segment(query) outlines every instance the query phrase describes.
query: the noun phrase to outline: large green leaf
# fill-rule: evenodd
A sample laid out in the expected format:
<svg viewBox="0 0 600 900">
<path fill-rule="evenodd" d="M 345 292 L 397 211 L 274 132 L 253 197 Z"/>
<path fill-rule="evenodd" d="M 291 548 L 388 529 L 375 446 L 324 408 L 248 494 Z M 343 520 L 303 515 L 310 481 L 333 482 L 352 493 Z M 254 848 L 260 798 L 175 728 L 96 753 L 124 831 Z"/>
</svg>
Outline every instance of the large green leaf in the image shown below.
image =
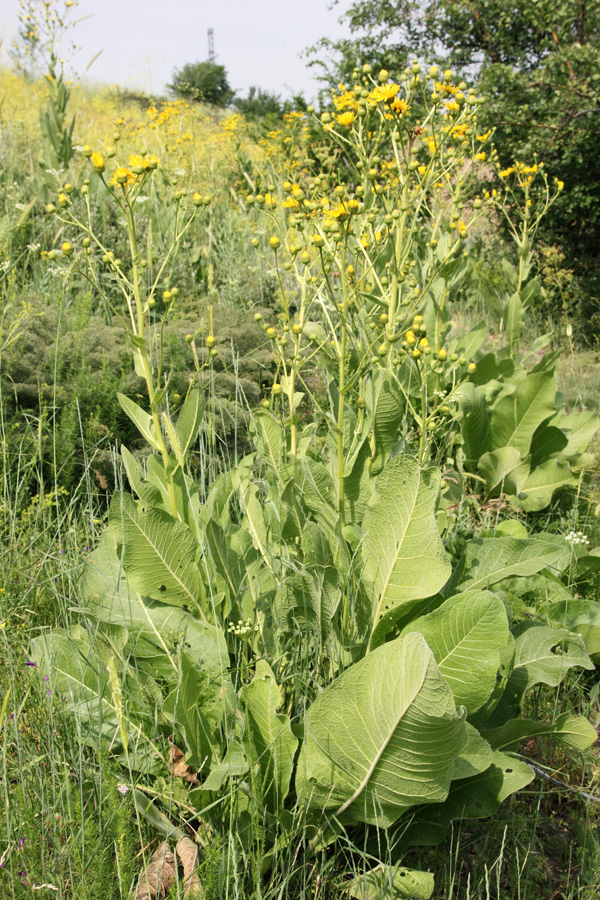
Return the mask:
<svg viewBox="0 0 600 900">
<path fill-rule="evenodd" d="M 551 373 L 541 372 L 536 374 L 530 374 L 519 383 L 514 393 L 501 399 L 493 409 L 490 428 L 492 450 L 510 445 L 520 452 L 523 458 L 529 453 L 532 438 L 538 426 L 556 412 L 554 400 L 556 392 L 556 381 Z"/>
<path fill-rule="evenodd" d="M 523 693 L 540 682 L 554 687 L 560 684 L 570 668 L 579 667 L 589 670 L 595 668 L 590 660 L 583 641 L 580 636 L 565 629 L 557 629 L 531 621 L 521 623 L 513 629 L 515 640 L 515 653 L 512 672 L 507 687 L 508 691 L 517 688 Z"/>
<path fill-rule="evenodd" d="M 558 535 L 540 534 L 530 538 L 522 539 L 509 537 L 479 538 L 469 541 L 466 545 L 460 562 L 453 574 L 451 586 L 459 584 L 461 590 L 480 588 L 487 588 L 511 576 L 526 576 L 535 574 L 545 568 L 560 572 L 569 559 L 564 538 Z"/>
<path fill-rule="evenodd" d="M 444 602 L 440 607 L 429 614 L 415 620 L 405 627 L 403 633 L 418 632 L 424 637 L 433 653 L 440 670 L 452 689 L 457 705 L 464 705 L 470 714 L 483 705 L 493 690 L 500 661 L 500 651 L 506 646 L 509 635 L 508 622 L 505 607 L 501 599 L 491 592 L 474 590 L 461 593 Z"/>
<path fill-rule="evenodd" d="M 532 470 L 521 487 L 522 495 L 519 499 L 518 503 L 521 508 L 528 512 L 538 511 L 548 506 L 555 491 L 565 487 L 576 488 L 579 482 L 579 478 L 570 468 L 567 462 L 554 459 L 550 459 Z"/>
<path fill-rule="evenodd" d="M 380 473 L 398 436 L 398 430 L 403 418 L 405 404 L 402 390 L 395 376 L 386 370 L 380 369 L 375 371 L 373 377 L 369 382 L 365 398 L 367 405 L 373 416 L 373 428 L 371 452 L 371 474 L 374 476 Z"/>
<path fill-rule="evenodd" d="M 520 452 L 513 447 L 509 446 L 485 453 L 481 457 L 477 464 L 477 469 L 484 479 L 488 494 L 498 489 L 503 493 L 512 492 L 513 484 L 509 479 L 522 462 Z"/>
<path fill-rule="evenodd" d="M 188 655 L 183 653 L 181 664 L 182 672 L 177 701 L 174 707 L 174 722 L 183 730 L 188 750 L 186 762 L 197 770 L 202 770 L 205 774 L 210 770 L 215 751 L 213 746 L 215 738 L 203 708 L 205 702 L 210 702 L 210 691 L 213 695 L 221 689 L 219 684 L 211 686 L 208 679 L 197 672 Z"/>
<path fill-rule="evenodd" d="M 376 823 L 383 826 L 391 824 L 405 811 L 416 804 L 437 802 L 447 797 L 454 761 L 468 741 L 464 717 L 457 714 L 452 692 L 437 667 L 433 655 L 420 635 L 412 634 L 383 645 L 346 671 L 317 697 L 305 716 L 305 739 L 298 765 L 296 783 L 299 798 L 315 810 L 330 810 L 343 821 Z"/>
<path fill-rule="evenodd" d="M 597 739 L 598 735 L 592 724 L 584 717 L 565 713 L 557 717 L 554 723 L 524 719 L 511 719 L 502 726 L 484 731 L 484 736 L 493 749 L 505 751 L 518 751 L 522 743 L 526 740 L 539 737 L 551 737 L 558 742 L 575 749 L 583 751 L 592 745 Z"/>
<path fill-rule="evenodd" d="M 406 846 L 419 845 L 432 846 L 442 841 L 449 825 L 453 820 L 486 818 L 492 816 L 507 797 L 528 785 L 534 778 L 534 771 L 529 765 L 495 750 L 492 763 L 486 770 L 469 779 L 459 781 L 454 784 L 445 802 L 417 811 L 403 832 L 401 839 Z"/>
<path fill-rule="evenodd" d="M 141 407 L 129 398 L 121 393 L 117 393 L 117 398 L 122 408 L 136 426 L 144 438 L 154 449 L 159 450 L 160 447 L 153 418 L 150 414 L 145 412 Z"/>
<path fill-rule="evenodd" d="M 277 712 L 283 700 L 271 668 L 265 660 L 258 660 L 254 679 L 239 692 L 245 712 L 245 725 L 243 739 L 247 757 L 256 767 L 260 785 L 259 792 L 261 805 L 265 805 L 270 812 L 276 814 L 281 810 L 288 793 L 298 741 L 292 732 L 289 716 Z"/>
<path fill-rule="evenodd" d="M 116 492 L 112 501 L 109 516 L 109 526 L 115 538 L 123 542 L 123 566 L 132 589 L 154 599 L 195 610 L 205 619 L 203 604 L 205 596 L 203 583 L 195 559 L 199 547 L 186 524 L 175 520 L 163 510 L 151 508 L 145 511 L 127 494 Z"/>
<path fill-rule="evenodd" d="M 408 869 L 400 866 L 390 866 L 381 864 L 374 869 L 365 872 L 359 877 L 344 885 L 345 890 L 357 900 L 429 900 L 434 890 L 434 877 L 432 873 Z"/>
<path fill-rule="evenodd" d="M 270 412 L 263 410 L 258 410 L 253 413 L 252 427 L 254 442 L 259 455 L 265 464 L 275 473 L 281 477 L 286 466 L 287 450 L 285 433 L 279 420 Z"/>
<path fill-rule="evenodd" d="M 101 658 L 90 635 L 77 625 L 70 633 L 58 628 L 32 639 L 30 649 L 30 658 L 38 664 L 41 675 L 46 675 L 53 694 L 77 718 L 82 741 L 96 747 L 101 737 L 105 738 L 111 748 L 121 745 L 124 733 L 129 737 L 129 762 L 135 768 L 150 771 L 164 764 L 160 752 L 149 736 L 154 720 L 154 705 L 140 688 L 140 680 L 128 666 L 122 667 L 111 657 L 109 663 L 113 669 L 113 680 L 118 682 L 118 693 L 112 687 L 107 662 Z"/>
<path fill-rule="evenodd" d="M 362 548 L 364 564 L 364 579 L 371 595 L 373 631 L 384 616 L 399 607 L 433 595 L 441 589 L 451 574 L 451 565 L 442 545 L 435 517 L 435 507 L 439 489 L 439 470 L 433 468 L 423 469 L 413 457 L 395 457 L 390 461 L 376 481 L 375 492 L 369 503 L 363 522 L 364 538 Z"/>
<path fill-rule="evenodd" d="M 198 434 L 204 413 L 206 401 L 204 394 L 199 388 L 195 388 L 189 393 L 179 414 L 175 428 L 175 433 L 179 446 L 179 453 L 182 460 L 185 460 L 191 446 L 198 436 Z"/>
<path fill-rule="evenodd" d="M 216 678 L 224 671 L 228 663 L 227 645 L 220 627 L 199 620 L 182 608 L 141 596 L 130 587 L 117 551 L 117 541 L 111 532 L 105 531 L 95 551 L 88 557 L 80 585 L 81 601 L 80 611 L 97 620 L 125 627 L 129 636 L 125 652 L 134 654 L 141 665 L 148 659 L 150 671 L 160 671 L 161 676 L 169 680 L 179 676 L 175 644 L 181 641 L 196 666 Z"/>
<path fill-rule="evenodd" d="M 561 417 L 558 423 L 559 428 L 565 433 L 568 441 L 567 445 L 561 452 L 561 458 L 571 460 L 577 457 L 585 451 L 594 435 L 600 426 L 600 421 L 596 413 L 590 412 L 580 412 Z"/>
<path fill-rule="evenodd" d="M 463 440 L 463 448 L 465 455 L 465 464 L 470 471 L 474 471 L 481 456 L 488 450 L 490 430 L 490 412 L 488 402 L 482 390 L 469 381 L 459 387 L 458 395 L 461 401 L 461 408 L 462 412 L 461 425 Z"/>
<path fill-rule="evenodd" d="M 486 771 L 493 761 L 493 751 L 488 741 L 483 738 L 475 727 L 466 721 L 467 735 L 467 743 L 453 763 L 452 781 L 469 778 Z"/>
</svg>

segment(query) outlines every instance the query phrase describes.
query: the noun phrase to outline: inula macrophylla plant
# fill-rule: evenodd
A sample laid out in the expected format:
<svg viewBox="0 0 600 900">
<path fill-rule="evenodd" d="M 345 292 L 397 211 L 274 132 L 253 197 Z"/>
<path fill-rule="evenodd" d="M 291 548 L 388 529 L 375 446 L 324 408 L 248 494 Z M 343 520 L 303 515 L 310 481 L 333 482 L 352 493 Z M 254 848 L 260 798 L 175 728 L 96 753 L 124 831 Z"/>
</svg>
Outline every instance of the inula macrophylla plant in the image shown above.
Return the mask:
<svg viewBox="0 0 600 900">
<path fill-rule="evenodd" d="M 366 461 L 375 475 L 392 446 L 416 453 L 420 461 L 434 460 L 445 470 L 449 500 L 456 501 L 456 483 L 482 485 L 487 496 L 510 495 L 519 508 L 529 511 L 546 507 L 557 489 L 579 484 L 571 465 L 579 460 L 599 422 L 592 413 L 567 418 L 556 399 L 555 370 L 559 353 L 539 357 L 553 336 L 545 334 L 521 360 L 519 345 L 525 314 L 542 292 L 540 279 L 533 276 L 532 239 L 563 185 L 550 186 L 542 164 L 517 164 L 498 173 L 504 187 L 472 199 L 478 168 L 496 164 L 489 133 L 477 134 L 476 112 L 481 101 L 464 83 L 453 85 L 451 72 L 439 73 L 435 67 L 423 78 L 418 64 L 395 83 L 382 71 L 377 85 L 367 72 L 350 88 L 342 84 L 333 97 L 334 112 L 320 115 L 321 144 L 312 143 L 315 158 L 333 161 L 331 174 L 311 173 L 310 160 L 298 162 L 268 154 L 267 163 L 290 174 L 276 192 L 274 171 L 261 171 L 253 179 L 271 189 L 246 196 L 247 205 L 257 210 L 253 245 L 263 248 L 279 279 L 279 310 L 275 321 L 263 323 L 279 362 L 272 403 L 289 435 L 291 455 L 295 456 L 299 413 L 307 398 L 318 408 L 311 391 L 312 373 L 317 367 L 327 378 L 330 402 L 318 411 L 336 447 L 338 509 L 346 522 L 344 479 L 359 476 Z M 477 230 L 477 220 L 485 214 L 506 218 L 518 252 L 518 268 L 504 260 L 503 326 L 507 343 L 498 353 L 479 353 L 489 330 L 485 321 L 458 338 L 452 330 L 453 301 L 468 271 L 469 232 Z"/>
<path fill-rule="evenodd" d="M 192 385 L 176 420 L 164 408 L 166 386 L 160 351 L 150 352 L 150 318 L 159 305 L 159 287 L 179 239 L 196 217 L 182 196 L 172 245 L 155 253 L 150 229 L 145 254 L 154 264 L 143 270 L 138 240 L 138 203 L 156 164 L 150 157 L 116 168 L 107 186 L 128 230 L 130 257 L 114 260 L 66 194 L 60 217 L 107 257 L 122 295 L 135 366 L 147 385 L 147 408 L 122 398 L 123 407 L 153 450 L 145 468 L 123 447 L 122 461 L 133 493 L 115 492 L 105 533 L 90 557 L 80 588 L 81 625 L 36 637 L 31 656 L 80 720 L 82 740 L 100 744 L 130 770 L 139 810 L 164 834 L 180 837 L 185 827 L 203 828 L 203 841 L 235 827 L 236 841 L 267 873 L 295 839 L 308 859 L 344 834 L 367 850 L 374 868 L 346 886 L 357 897 L 375 885 L 383 896 L 431 896 L 432 877 L 398 868 L 409 845 L 439 841 L 452 820 L 491 816 L 504 799 L 533 780 L 533 769 L 517 754 L 525 739 L 546 737 L 583 750 L 597 738 L 589 721 L 569 713 L 541 722 L 520 715 L 529 691 L 540 684 L 558 687 L 572 667 L 593 668 L 584 639 L 559 617 L 526 615 L 521 595 L 539 577 L 567 589 L 574 567 L 585 575 L 598 569 L 599 554 L 559 535 L 504 531 L 465 542 L 455 558 L 442 543 L 437 516 L 441 478 L 437 433 L 477 388 L 471 359 L 484 339 L 478 331 L 460 340 L 449 337 L 449 295 L 472 218 L 460 209 L 464 151 L 474 151 L 476 97 L 437 72 L 428 106 L 419 96 L 426 83 L 413 68 L 398 85 L 381 72 L 378 84 L 341 93 L 324 123 L 330 135 L 356 153 L 360 184 L 289 183 L 283 204 L 270 194 L 252 197 L 273 218 L 269 242 L 281 282 L 281 312 L 266 332 L 276 351 L 278 370 L 271 406 L 254 414 L 251 453 L 216 478 L 204 503 L 185 463 L 203 428 L 204 396 Z M 310 368 L 324 374 L 329 405 L 311 406 Z M 518 396 L 515 426 L 505 445 L 525 450 Z M 515 395 L 536 373 L 523 373 L 499 387 Z M 553 395 L 543 418 L 527 431 L 529 438 L 554 415 Z M 106 161 L 90 150 L 90 164 L 103 179 Z M 381 859 L 381 830 L 388 830 L 390 855 Z M 283 205 L 291 224 L 277 217 Z M 157 739 L 171 737 L 170 751 Z"/>
</svg>

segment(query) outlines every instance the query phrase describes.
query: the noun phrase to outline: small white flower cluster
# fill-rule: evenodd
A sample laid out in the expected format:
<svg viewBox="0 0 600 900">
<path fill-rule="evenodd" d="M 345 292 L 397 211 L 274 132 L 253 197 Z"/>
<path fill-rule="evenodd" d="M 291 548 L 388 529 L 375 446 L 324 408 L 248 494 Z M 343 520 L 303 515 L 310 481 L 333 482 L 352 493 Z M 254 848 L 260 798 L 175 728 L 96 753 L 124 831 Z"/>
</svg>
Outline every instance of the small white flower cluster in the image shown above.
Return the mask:
<svg viewBox="0 0 600 900">
<path fill-rule="evenodd" d="M 580 544 L 585 545 L 590 545 L 590 540 L 585 535 L 583 531 L 576 531 L 572 530 L 565 536 L 565 540 L 572 545 L 576 545 Z"/>
<path fill-rule="evenodd" d="M 229 632 L 237 636 L 243 636 L 253 631 L 258 628 L 258 625 L 252 625 L 251 621 L 248 618 L 246 621 L 240 620 L 236 623 L 230 622 L 228 628 Z"/>
</svg>

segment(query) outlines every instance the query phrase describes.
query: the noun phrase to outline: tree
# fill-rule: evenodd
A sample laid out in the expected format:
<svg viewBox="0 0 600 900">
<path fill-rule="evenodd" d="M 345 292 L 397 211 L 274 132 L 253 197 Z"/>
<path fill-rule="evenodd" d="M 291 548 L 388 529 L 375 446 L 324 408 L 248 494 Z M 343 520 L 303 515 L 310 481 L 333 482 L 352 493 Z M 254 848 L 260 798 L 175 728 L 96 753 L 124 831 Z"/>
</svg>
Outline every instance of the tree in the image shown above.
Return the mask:
<svg viewBox="0 0 600 900">
<path fill-rule="evenodd" d="M 225 67 L 209 61 L 203 62 L 187 63 L 181 69 L 174 72 L 173 82 L 167 86 L 177 95 L 186 99 L 198 102 L 203 102 L 222 107 L 229 105 L 235 93 L 230 87 Z"/>
<path fill-rule="evenodd" d="M 280 95 L 269 92 L 255 86 L 250 86 L 247 97 L 236 97 L 233 102 L 233 105 L 239 113 L 252 120 L 262 119 L 267 117 L 271 118 L 279 118 L 282 114 L 284 110 Z"/>
</svg>

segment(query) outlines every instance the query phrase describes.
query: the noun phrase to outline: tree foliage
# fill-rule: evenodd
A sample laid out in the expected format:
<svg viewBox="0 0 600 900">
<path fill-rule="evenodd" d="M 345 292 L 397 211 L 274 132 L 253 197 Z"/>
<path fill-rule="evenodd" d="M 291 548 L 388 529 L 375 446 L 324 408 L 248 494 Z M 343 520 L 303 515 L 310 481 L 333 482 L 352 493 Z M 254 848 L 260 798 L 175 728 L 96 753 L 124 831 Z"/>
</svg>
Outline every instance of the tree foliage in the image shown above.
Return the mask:
<svg viewBox="0 0 600 900">
<path fill-rule="evenodd" d="M 208 61 L 203 62 L 187 63 L 180 69 L 174 72 L 172 83 L 168 86 L 175 94 L 183 98 L 199 102 L 203 102 L 222 107 L 227 106 L 232 100 L 234 93 L 229 84 L 225 66 Z"/>
</svg>

